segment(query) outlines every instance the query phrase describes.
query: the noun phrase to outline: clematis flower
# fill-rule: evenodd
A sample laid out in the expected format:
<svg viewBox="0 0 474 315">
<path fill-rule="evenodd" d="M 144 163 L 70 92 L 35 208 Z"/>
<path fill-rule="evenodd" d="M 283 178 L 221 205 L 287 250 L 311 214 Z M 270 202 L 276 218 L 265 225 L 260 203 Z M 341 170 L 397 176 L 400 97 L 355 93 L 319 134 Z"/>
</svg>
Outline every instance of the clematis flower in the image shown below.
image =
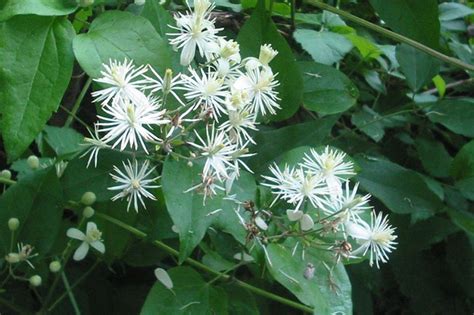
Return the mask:
<svg viewBox="0 0 474 315">
<path fill-rule="evenodd" d="M 76 228 L 69 228 L 67 231 L 67 236 L 77 240 L 82 241 L 81 245 L 78 247 L 74 253 L 73 258 L 75 261 L 79 261 L 85 258 L 88 252 L 90 247 L 92 247 L 98 251 L 103 254 L 105 253 L 105 246 L 102 241 L 102 233 L 97 229 L 97 225 L 92 222 L 88 222 L 86 229 L 86 234 Z"/>
</svg>

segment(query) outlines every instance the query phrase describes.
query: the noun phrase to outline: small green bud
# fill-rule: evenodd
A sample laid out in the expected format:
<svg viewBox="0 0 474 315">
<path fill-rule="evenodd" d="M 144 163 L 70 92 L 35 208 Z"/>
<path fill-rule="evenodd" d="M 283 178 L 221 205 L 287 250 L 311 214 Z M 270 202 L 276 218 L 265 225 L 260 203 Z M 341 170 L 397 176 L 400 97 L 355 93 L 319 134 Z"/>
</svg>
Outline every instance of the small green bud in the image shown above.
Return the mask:
<svg viewBox="0 0 474 315">
<path fill-rule="evenodd" d="M 87 206 L 93 205 L 96 200 L 96 195 L 92 192 L 89 191 L 84 193 L 81 198 L 81 203 Z"/>
<path fill-rule="evenodd" d="M 81 7 L 88 7 L 94 4 L 95 0 L 77 0 L 78 5 Z"/>
<path fill-rule="evenodd" d="M 18 218 L 15 218 L 13 217 L 8 220 L 8 226 L 11 232 L 12 231 L 16 231 L 18 228 L 20 224 L 20 222 Z"/>
<path fill-rule="evenodd" d="M 14 264 L 20 262 L 20 255 L 17 253 L 12 253 L 14 252 L 10 253 L 5 256 L 5 260 L 10 264 Z"/>
<path fill-rule="evenodd" d="M 30 155 L 27 160 L 27 162 L 28 166 L 32 169 L 36 169 L 39 168 L 40 164 L 38 157 L 34 155 Z"/>
<path fill-rule="evenodd" d="M 84 208 L 83 212 L 83 216 L 86 218 L 90 218 L 94 215 L 95 211 L 92 207 L 88 206 Z"/>
<path fill-rule="evenodd" d="M 56 273 L 60 271 L 61 269 L 61 263 L 58 261 L 53 261 L 49 264 L 49 268 L 52 273 Z"/>
<path fill-rule="evenodd" d="M 29 282 L 31 286 L 36 287 L 40 286 L 42 282 L 42 278 L 38 275 L 32 275 L 34 276 L 30 277 Z"/>
<path fill-rule="evenodd" d="M 0 174 L 1 177 L 7 179 L 11 179 L 12 175 L 10 170 L 6 169 L 4 170 L 2 170 Z"/>
</svg>

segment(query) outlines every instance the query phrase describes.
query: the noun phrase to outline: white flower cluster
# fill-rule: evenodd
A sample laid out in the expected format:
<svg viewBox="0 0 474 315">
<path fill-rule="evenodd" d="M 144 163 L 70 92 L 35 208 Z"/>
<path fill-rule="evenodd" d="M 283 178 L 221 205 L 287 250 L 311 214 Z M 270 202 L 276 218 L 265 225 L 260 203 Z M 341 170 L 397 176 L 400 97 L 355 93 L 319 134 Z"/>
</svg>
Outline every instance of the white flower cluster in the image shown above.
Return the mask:
<svg viewBox="0 0 474 315">
<path fill-rule="evenodd" d="M 351 161 L 345 161 L 346 154 L 326 147 L 323 152 L 319 153 L 313 149 L 304 157 L 302 162 L 296 167 L 285 166 L 282 170 L 275 164 L 269 167 L 273 176 L 263 176 L 267 181 L 264 185 L 271 188 L 272 192 L 276 197 L 273 203 L 281 199 L 292 205 L 292 209 L 286 210 L 289 221 L 299 221 L 301 230 L 305 232 L 312 231 L 315 227 L 313 217 L 318 217 L 322 232 L 329 230 L 336 232 L 340 230 L 344 231 L 344 238 L 352 237 L 360 246 L 350 254 L 355 255 L 365 255 L 369 252 L 370 266 L 374 263 L 379 267 L 379 262 L 387 262 L 389 254 L 396 246 L 394 228 L 389 225 L 387 217 L 383 217 L 382 213 L 375 214 L 369 203 L 370 195 L 361 196 L 357 195 L 358 183 L 350 190 L 348 177 L 355 175 L 354 166 Z M 371 215 L 370 224 L 363 219 L 363 214 L 370 211 Z M 306 208 L 304 205 L 306 201 L 310 204 Z M 321 219 L 321 214 L 325 216 Z"/>
<path fill-rule="evenodd" d="M 181 63 L 188 67 L 187 71 L 174 76 L 169 68 L 162 77 L 149 65 L 135 66 L 132 61 L 110 61 L 95 81 L 106 87 L 91 94 L 100 103 L 102 111 L 90 137 L 85 140 L 89 147 L 85 154 L 90 154 L 88 165 L 93 161 L 96 167 L 99 151 L 105 148 L 123 151 L 131 151 L 133 158 L 121 167 L 114 166 L 112 177 L 118 184 L 109 189 L 119 191 L 112 200 L 125 198 L 137 212 L 140 205 L 145 207 L 144 198 L 156 199 L 149 190 L 158 187 L 155 183 L 154 169 L 149 162 L 138 162 L 136 156 L 152 155 L 157 152 L 173 153 L 175 143 L 179 140 L 190 150 L 189 155 L 189 164 L 198 159 L 205 160 L 202 172 L 202 182 L 189 190 L 202 191 L 204 198 L 215 195 L 217 191 L 229 191 L 234 180 L 239 176 L 241 167 L 248 168 L 241 159 L 251 155 L 247 147 L 251 143 L 255 143 L 250 132 L 257 129 L 257 115 L 276 114 L 279 98 L 275 89 L 279 84 L 269 64 L 278 53 L 269 45 L 262 45 L 259 57 L 241 59 L 239 44 L 220 35 L 210 14 L 215 5 L 207 0 L 194 0 L 194 8 L 183 14 L 175 15 L 176 25 L 171 27 L 177 32 L 169 34 L 171 46 L 181 50 Z M 171 96 L 176 101 L 178 108 L 167 106 Z M 195 65 L 196 50 L 202 59 L 203 64 Z M 203 122 L 204 127 L 199 128 L 198 122 Z"/>
</svg>

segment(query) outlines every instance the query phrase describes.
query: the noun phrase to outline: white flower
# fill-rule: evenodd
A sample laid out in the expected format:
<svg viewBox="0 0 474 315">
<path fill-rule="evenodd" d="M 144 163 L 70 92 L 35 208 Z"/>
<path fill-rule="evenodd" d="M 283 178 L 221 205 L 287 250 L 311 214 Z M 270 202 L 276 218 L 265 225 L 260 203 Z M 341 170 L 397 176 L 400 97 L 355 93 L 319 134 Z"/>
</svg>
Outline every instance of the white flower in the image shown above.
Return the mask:
<svg viewBox="0 0 474 315">
<path fill-rule="evenodd" d="M 364 221 L 360 220 L 356 223 L 349 221 L 346 224 L 346 231 L 351 237 L 355 238 L 360 245 L 360 247 L 352 252 L 353 256 L 362 253 L 364 256 L 369 250 L 369 263 L 371 267 L 375 261 L 377 268 L 379 268 L 379 261 L 385 264 L 388 260 L 388 254 L 394 249 L 396 244 L 395 240 L 397 237 L 394 233 L 395 229 L 388 224 L 388 216 L 383 217 L 382 213 L 380 212 L 376 215 L 374 210 L 371 214 L 371 223 L 370 225 Z"/>
<path fill-rule="evenodd" d="M 225 130 L 229 135 L 230 139 L 240 145 L 245 141 L 249 141 L 255 145 L 255 142 L 248 132 L 247 130 L 257 130 L 256 126 L 256 115 L 250 112 L 245 108 L 238 110 L 228 110 L 228 120 L 223 123 L 219 126 L 219 130 Z"/>
<path fill-rule="evenodd" d="M 183 193 L 187 193 L 191 191 L 196 191 L 203 194 L 204 195 L 203 200 L 203 205 L 205 205 L 205 202 L 207 198 L 208 197 L 212 198 L 213 196 L 217 195 L 218 191 L 225 191 L 225 188 L 220 185 L 219 186 L 220 182 L 215 175 L 211 173 L 205 177 L 202 173 L 202 181 L 198 184 L 192 187 L 185 191 Z"/>
<path fill-rule="evenodd" d="M 102 234 L 97 228 L 96 224 L 92 222 L 88 222 L 86 229 L 86 234 L 76 228 L 69 228 L 67 231 L 67 235 L 68 237 L 82 241 L 81 245 L 75 250 L 73 257 L 74 260 L 79 261 L 85 258 L 89 250 L 90 246 L 92 247 L 101 253 L 105 253 L 105 247 L 103 243 L 101 238 Z"/>
<path fill-rule="evenodd" d="M 226 107 L 225 103 L 229 93 L 227 88 L 224 84 L 223 79 L 219 78 L 217 72 L 212 72 L 209 67 L 207 73 L 202 69 L 200 69 L 200 75 L 196 70 L 189 68 L 190 75 L 182 75 L 184 83 L 183 89 L 187 92 L 184 95 L 186 99 L 194 101 L 193 110 L 197 109 L 201 105 L 207 110 L 211 110 L 214 117 L 216 119 L 222 115 L 222 113 L 226 113 Z"/>
<path fill-rule="evenodd" d="M 265 45 L 261 45 L 260 49 L 259 58 L 252 57 L 244 58 L 243 63 L 247 69 L 255 69 L 261 67 L 268 68 L 270 63 L 278 53 L 270 44 L 263 44 Z"/>
<path fill-rule="evenodd" d="M 202 173 L 204 178 L 215 172 L 216 177 L 220 180 L 229 177 L 228 173 L 228 169 L 233 167 L 232 161 L 234 160 L 234 154 L 238 151 L 236 145 L 232 143 L 227 135 L 224 131 L 217 131 L 214 125 L 206 126 L 206 141 L 195 131 L 195 133 L 201 144 L 188 143 L 202 151 L 201 155 L 207 158 Z"/>
<path fill-rule="evenodd" d="M 31 263 L 30 259 L 35 257 L 39 255 L 39 253 L 32 254 L 32 253 L 34 249 L 35 248 L 28 244 L 24 245 L 24 244 L 20 242 L 21 243 L 17 243 L 17 253 L 13 252 L 9 253 L 5 256 L 5 261 L 6 261 L 10 264 L 14 264 L 23 262 L 24 261 L 33 269 L 35 269 L 33 264 Z"/>
<path fill-rule="evenodd" d="M 99 128 L 99 132 L 106 133 L 101 139 L 106 144 L 113 142 L 112 149 L 120 143 L 120 150 L 124 150 L 128 146 L 136 150 L 138 149 L 138 143 L 148 153 L 145 143 L 145 141 L 159 141 L 161 140 L 145 127 L 151 128 L 152 125 L 161 125 L 171 122 L 167 119 L 164 119 L 163 116 L 166 110 L 159 111 L 159 106 L 156 100 L 145 98 L 146 102 L 137 103 L 133 103 L 126 99 L 120 99 L 118 103 L 112 106 L 105 106 L 103 111 L 111 117 L 97 116 L 104 121 L 98 122 Z"/>
<path fill-rule="evenodd" d="M 201 56 L 210 57 L 211 53 L 209 48 L 215 45 L 217 38 L 217 33 L 221 30 L 214 27 L 214 20 L 209 20 L 209 14 L 215 6 L 206 0 L 195 0 L 194 5 L 195 9 L 194 12 L 189 12 L 185 15 L 179 13 L 174 17 L 176 21 L 177 26 L 169 26 L 179 32 L 175 33 L 168 33 L 167 35 L 174 37 L 170 41 L 171 45 L 178 49 L 182 49 L 180 63 L 185 66 L 190 64 L 194 58 L 197 48 Z"/>
<path fill-rule="evenodd" d="M 305 199 L 309 200 L 314 207 L 323 207 L 324 195 L 328 194 L 327 188 L 325 187 L 323 179 L 320 174 L 305 173 L 302 168 L 296 169 L 290 169 L 287 165 L 282 172 L 276 164 L 275 164 L 269 167 L 274 177 L 268 176 L 262 176 L 271 183 L 262 183 L 272 189 L 272 193 L 276 195 L 274 202 L 278 199 L 282 199 L 294 205 L 295 205 L 295 212 L 299 210 Z"/>
<path fill-rule="evenodd" d="M 129 209 L 131 204 L 133 203 L 135 211 L 138 212 L 138 200 L 145 209 L 146 207 L 143 197 L 156 200 L 155 196 L 146 189 L 153 189 L 161 186 L 152 184 L 160 177 L 146 178 L 155 170 L 155 166 L 149 169 L 149 160 L 146 160 L 140 168 L 136 159 L 133 163 L 133 166 L 129 159 L 127 164 L 122 162 L 125 172 L 121 171 L 117 166 L 114 166 L 114 170 L 116 174 L 111 174 L 112 178 L 116 181 L 118 185 L 108 188 L 110 190 L 119 190 L 120 192 L 112 198 L 112 202 L 118 199 L 124 198 L 128 201 L 127 212 Z"/>
<path fill-rule="evenodd" d="M 110 146 L 105 143 L 105 142 L 101 140 L 98 131 L 98 125 L 94 123 L 94 132 L 88 130 L 91 136 L 91 138 L 85 137 L 84 140 L 85 143 L 82 145 L 88 146 L 87 150 L 80 156 L 81 158 L 87 155 L 88 154 L 90 154 L 86 167 L 90 167 L 89 166 L 92 160 L 94 160 L 94 167 L 97 167 L 97 160 L 99 151 L 104 148 L 109 148 Z"/>
<path fill-rule="evenodd" d="M 373 208 L 368 204 L 371 196 L 369 194 L 362 196 L 357 195 L 359 183 L 356 183 L 352 191 L 349 186 L 349 182 L 350 181 L 346 180 L 344 189 L 342 189 L 342 193 L 334 198 L 328 198 L 325 202 L 325 206 L 321 208 L 326 215 L 331 216 L 335 216 L 341 219 L 341 223 L 344 223 L 351 219 L 354 222 L 360 220 L 360 214 Z"/>
<path fill-rule="evenodd" d="M 252 110 L 255 114 L 261 113 L 262 115 L 266 115 L 267 111 L 271 114 L 276 114 L 275 109 L 279 109 L 280 107 L 277 101 L 279 101 L 278 94 L 275 89 L 279 84 L 272 72 L 269 68 L 259 69 L 261 68 L 247 68 L 247 72 L 239 77 L 233 84 L 233 88 L 237 90 L 245 90 L 248 92 Z"/>
<path fill-rule="evenodd" d="M 341 182 L 344 178 L 344 176 L 348 176 L 355 175 L 352 161 L 345 162 L 344 159 L 346 155 L 344 152 L 331 149 L 326 145 L 324 152 L 320 154 L 315 150 L 311 149 L 309 154 L 305 154 L 304 161 L 301 165 L 309 171 L 322 174 L 325 180 L 331 195 L 334 198 L 342 193 Z"/>
<path fill-rule="evenodd" d="M 143 88 L 147 90 L 150 89 L 152 93 L 159 91 L 161 91 L 163 94 L 165 96 L 170 93 L 174 96 L 177 101 L 182 105 L 185 106 L 178 95 L 176 94 L 175 90 L 179 89 L 182 86 L 183 82 L 180 74 L 173 77 L 172 69 L 167 69 L 163 78 L 151 67 L 149 67 L 155 78 L 144 76 L 148 82 Z"/>
<path fill-rule="evenodd" d="M 139 102 L 144 96 L 139 90 L 146 81 L 142 80 L 135 80 L 148 70 L 143 66 L 136 68 L 135 67 L 132 60 L 128 61 L 126 58 L 123 63 L 112 60 L 109 61 L 109 65 L 103 64 L 105 70 L 101 71 L 102 77 L 98 79 L 94 79 L 94 81 L 108 85 L 107 88 L 93 92 L 92 95 L 95 99 L 96 102 L 100 102 L 104 105 L 109 104 L 111 100 L 116 101 L 120 98 L 127 98 L 135 102 Z"/>
</svg>

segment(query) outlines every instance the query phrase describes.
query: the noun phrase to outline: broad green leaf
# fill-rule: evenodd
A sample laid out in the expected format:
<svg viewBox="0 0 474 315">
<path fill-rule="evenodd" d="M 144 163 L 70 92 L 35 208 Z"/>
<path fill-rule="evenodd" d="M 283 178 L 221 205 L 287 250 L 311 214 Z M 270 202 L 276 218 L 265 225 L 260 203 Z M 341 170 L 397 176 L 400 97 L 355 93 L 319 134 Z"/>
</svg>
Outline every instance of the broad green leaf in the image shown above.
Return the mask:
<svg viewBox="0 0 474 315">
<path fill-rule="evenodd" d="M 27 148 L 42 129 L 52 114 L 58 107 L 71 77 L 74 58 L 71 47 L 74 31 L 70 22 L 64 18 L 56 18 L 33 16 L 16 16 L 1 25 L 0 38 L 0 59 L 2 63 L 0 74 L 4 83 L 0 92 L 0 112 L 3 116 L 0 125 L 5 148 L 11 161 L 18 158 Z"/>
<path fill-rule="evenodd" d="M 322 115 L 334 114 L 345 111 L 356 103 L 359 93 L 357 88 L 350 79 L 341 72 L 332 67 L 312 62 L 299 62 L 298 65 L 303 75 L 304 84 L 303 93 L 303 101 L 305 107 Z"/>
<path fill-rule="evenodd" d="M 58 16 L 67 15 L 74 12 L 77 9 L 78 5 L 76 0 L 4 0 L 0 2 L 0 21 L 6 20 L 16 15 L 26 15 L 31 14 L 43 16 Z"/>
<path fill-rule="evenodd" d="M 463 100 L 443 100 L 432 104 L 429 108 L 426 114 L 431 121 L 441 124 L 450 130 L 456 133 L 469 137 L 474 137 L 474 103 Z M 423 106 L 427 106 L 430 104 L 423 104 Z"/>
<path fill-rule="evenodd" d="M 258 174 L 266 170 L 267 164 L 283 153 L 299 146 L 317 146 L 322 145 L 324 140 L 329 136 L 330 132 L 338 117 L 336 116 L 329 116 L 327 117 L 308 122 L 288 126 L 273 130 L 261 131 L 256 135 L 255 140 L 257 145 L 251 150 L 257 154 L 250 160 L 249 167 Z"/>
<path fill-rule="evenodd" d="M 366 38 L 358 35 L 354 32 L 352 32 L 348 34 L 343 35 L 350 40 L 352 44 L 356 47 L 363 59 L 367 60 L 371 59 L 375 59 L 381 55 L 381 50 L 372 42 Z"/>
<path fill-rule="evenodd" d="M 440 21 L 449 21 L 457 19 L 462 18 L 469 15 L 474 14 L 474 10 L 467 6 L 463 4 L 454 2 L 444 2 L 439 5 L 439 17 Z"/>
<path fill-rule="evenodd" d="M 69 157 L 74 154 L 82 150 L 81 143 L 83 143 L 84 136 L 79 133 L 73 129 L 64 127 L 45 126 L 44 133 L 45 131 L 45 140 L 51 147 L 55 152 L 57 156 L 62 157 Z"/>
<path fill-rule="evenodd" d="M 396 47 L 396 56 L 402 71 L 406 78 L 408 84 L 412 91 L 417 92 L 424 86 L 430 82 L 438 74 L 440 65 L 439 61 L 423 52 L 420 51 L 413 47 L 406 44 L 402 44 Z"/>
<path fill-rule="evenodd" d="M 432 80 L 437 90 L 440 97 L 441 98 L 443 98 L 445 94 L 446 90 L 446 83 L 443 78 L 439 75 L 436 75 Z"/>
<path fill-rule="evenodd" d="M 464 210 L 458 209 L 447 208 L 447 212 L 452 222 L 468 233 L 474 236 L 474 213 L 470 212 Z"/>
<path fill-rule="evenodd" d="M 115 151 L 101 150 L 99 153 L 97 167 L 94 167 L 93 161 L 87 169 L 88 156 L 82 157 L 77 157 L 70 161 L 61 179 L 62 186 L 64 187 L 64 193 L 67 200 L 79 201 L 85 192 L 90 191 L 95 193 L 98 201 L 107 201 L 118 192 L 108 190 L 108 187 L 113 186 L 114 182 L 110 175 L 113 170 L 114 165 L 122 169 L 122 161 L 125 161 L 128 156 Z"/>
<path fill-rule="evenodd" d="M 260 313 L 255 300 L 255 296 L 251 293 L 244 289 L 235 285 L 225 285 L 224 288 L 228 296 L 232 298 L 229 299 L 229 315 L 241 315 L 243 314 L 248 315 L 260 315 Z"/>
<path fill-rule="evenodd" d="M 169 314 L 191 314 L 195 315 L 222 314 L 222 307 L 220 303 L 227 298 L 223 290 L 216 291 L 216 289 L 208 285 L 197 272 L 188 267 L 175 267 L 167 271 L 173 283 L 173 289 L 169 290 L 161 283 L 157 281 L 149 292 L 144 304 L 140 313 L 142 315 Z"/>
<path fill-rule="evenodd" d="M 377 158 L 365 158 L 359 157 L 355 159 L 362 170 L 357 177 L 363 188 L 377 198 L 393 212 L 403 214 L 410 213 L 418 217 L 428 216 L 433 214 L 442 207 L 441 201 L 438 197 L 427 185 L 418 173 L 386 160 L 382 160 Z"/>
<path fill-rule="evenodd" d="M 310 54 L 314 61 L 327 65 L 331 65 L 339 61 L 351 50 L 353 46 L 351 42 L 343 36 L 343 35 L 327 31 L 318 32 L 310 29 L 297 29 L 293 35 L 296 41 L 301 44 L 304 50 Z"/>
<path fill-rule="evenodd" d="M 450 172 L 452 177 L 456 180 L 456 185 L 460 190 L 463 195 L 467 198 L 474 200 L 474 140 L 462 147 L 462 148 L 455 157 L 452 163 Z"/>
<path fill-rule="evenodd" d="M 197 162 L 190 168 L 184 160 L 178 161 L 168 158 L 164 164 L 162 176 L 162 187 L 167 208 L 173 222 L 178 231 L 180 242 L 180 261 L 182 261 L 191 254 L 192 250 L 197 246 L 204 236 L 209 226 L 214 225 L 225 232 L 229 233 L 242 244 L 245 240 L 245 230 L 234 211 L 236 206 L 234 202 L 227 200 L 223 200 L 224 195 L 220 194 L 211 198 L 207 198 L 205 205 L 203 202 L 203 195 L 199 194 L 194 191 L 184 193 L 189 189 L 194 186 L 199 184 L 202 180 L 199 174 L 202 170 L 201 166 Z M 242 172 L 240 178 L 234 182 L 230 195 L 235 195 L 235 198 L 242 201 L 255 199 L 256 185 L 252 176 L 246 172 Z"/>
<path fill-rule="evenodd" d="M 267 248 L 271 263 L 267 260 L 267 267 L 274 278 L 298 298 L 301 302 L 314 308 L 314 314 L 332 314 L 337 313 L 352 314 L 351 287 L 349 279 L 342 263 L 334 265 L 333 259 L 330 254 L 321 250 L 313 248 L 309 248 L 305 249 L 304 260 L 302 257 L 301 245 L 293 254 L 293 249 L 295 245 L 294 241 L 287 240 L 284 244 L 269 244 Z M 308 279 L 304 277 L 304 272 L 309 262 L 315 267 L 314 278 Z M 334 267 L 330 275 L 324 264 Z"/>
<path fill-rule="evenodd" d="M 438 2 L 435 0 L 399 0 L 395 1 L 377 0 L 368 0 L 384 22 L 396 32 L 436 49 L 439 47 L 440 27 L 440 23 L 438 17 Z"/>
<path fill-rule="evenodd" d="M 20 227 L 15 233 L 14 244 L 21 242 L 25 244 L 29 244 L 35 247 L 35 252 L 43 256 L 47 255 L 58 234 L 62 215 L 63 198 L 62 189 L 59 183 L 54 167 L 51 167 L 43 170 L 38 170 L 25 176 L 7 190 L 4 194 L 0 196 L 0 222 L 2 222 L 2 228 L 0 228 L 0 237 L 1 253 L 2 257 L 8 253 L 10 247 L 11 233 L 6 227 L 7 221 L 12 217 L 18 218 L 20 222 Z"/>
<path fill-rule="evenodd" d="M 74 53 L 80 65 L 92 78 L 99 78 L 103 63 L 108 63 L 111 58 L 122 62 L 125 58 L 133 60 L 136 65 L 144 65 L 149 64 L 155 68 L 158 72 L 164 72 L 166 68 L 171 68 L 171 55 L 167 44 L 159 35 L 152 24 L 144 17 L 133 15 L 132 13 L 119 11 L 108 11 L 95 18 L 89 29 L 88 33 L 78 35 L 74 40 L 73 45 Z"/>
<path fill-rule="evenodd" d="M 387 93 L 384 82 L 382 81 L 378 72 L 374 70 L 364 70 L 363 73 L 364 78 L 367 83 L 371 87 L 376 91 L 383 94 L 387 94 Z"/>
<path fill-rule="evenodd" d="M 302 77 L 296 63 L 295 58 L 290 47 L 286 41 L 279 33 L 275 25 L 263 6 L 263 1 L 261 1 L 248 21 L 243 26 L 239 33 L 237 40 L 240 46 L 242 57 L 250 57 L 248 56 L 258 57 L 261 45 L 266 44 L 271 44 L 273 48 L 277 50 L 278 54 L 273 60 L 270 65 L 274 73 L 278 73 L 276 79 L 280 82 L 280 86 L 276 89 L 279 93 L 281 109 L 277 111 L 277 115 L 272 115 L 268 117 L 271 120 L 277 121 L 286 119 L 292 116 L 298 109 L 302 101 Z"/>
<path fill-rule="evenodd" d="M 452 158 L 446 150 L 442 143 L 432 139 L 424 138 L 420 137 L 416 139 L 416 148 L 423 166 L 426 171 L 431 175 L 435 177 L 448 177 L 451 164 Z"/>
<path fill-rule="evenodd" d="M 106 250 L 104 257 L 107 262 L 110 263 L 121 257 L 128 246 L 128 242 L 132 238 L 131 234 L 125 231 L 120 227 L 113 223 L 99 217 L 94 217 L 94 221 L 103 235 L 104 243 Z M 97 213 L 103 213 L 119 220 L 134 227 L 137 220 L 137 212 L 133 209 L 127 210 L 127 206 L 126 201 L 111 201 L 109 200 L 105 202 L 98 202 L 94 203 L 93 207 Z M 146 211 L 144 208 L 142 211 Z"/>
<path fill-rule="evenodd" d="M 380 115 L 376 112 L 367 106 L 365 104 L 361 109 L 361 110 L 353 114 L 351 118 L 351 122 L 365 134 L 377 142 L 383 138 L 385 133 L 383 124 L 380 120 Z"/>
</svg>

